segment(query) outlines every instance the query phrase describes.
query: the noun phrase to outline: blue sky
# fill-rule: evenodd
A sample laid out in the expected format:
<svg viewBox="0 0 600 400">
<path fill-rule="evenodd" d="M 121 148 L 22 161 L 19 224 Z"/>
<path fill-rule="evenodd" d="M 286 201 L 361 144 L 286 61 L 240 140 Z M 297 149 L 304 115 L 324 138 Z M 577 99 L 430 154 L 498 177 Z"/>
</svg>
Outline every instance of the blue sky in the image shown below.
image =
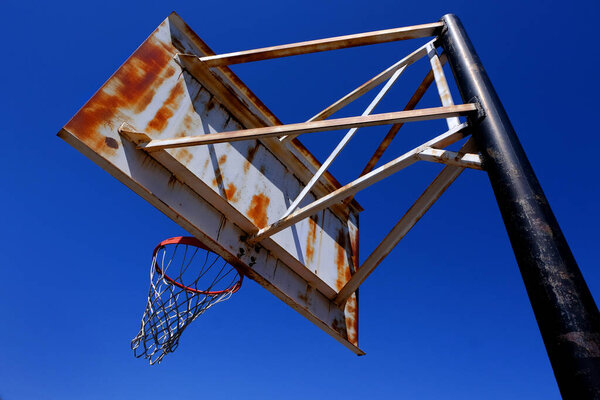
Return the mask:
<svg viewBox="0 0 600 400">
<path fill-rule="evenodd" d="M 223 52 L 436 21 L 448 11 L 460 16 L 506 108 L 594 296 L 600 297 L 600 272 L 597 267 L 598 181 L 594 147 L 599 58 L 594 45 L 599 8 L 596 2 L 511 1 L 229 2 L 51 2 L 27 3 L 5 0 L 0 34 L 4 37 L 0 79 L 5 166 L 2 226 L 3 260 L 0 299 L 0 398 L 5 399 L 105 399 L 207 397 L 251 399 L 364 398 L 473 399 L 558 399 L 559 393 L 486 175 L 477 171 L 466 171 L 363 285 L 360 300 L 360 345 L 368 354 L 358 358 L 254 282 L 246 281 L 241 291 L 194 322 L 182 338 L 178 351 L 156 367 L 134 358 L 128 344 L 137 331 L 147 292 L 150 255 L 156 242 L 186 232 L 55 135 L 60 128 L 173 9 L 217 52 Z M 422 43 L 414 41 L 243 65 L 232 68 L 285 123 L 303 121 Z M 364 258 L 440 168 L 428 164 L 388 180 L 357 197 L 366 210 L 361 216 L 361 253 Z M 355 140 L 331 170 L 344 183 L 354 178 L 369 146 L 377 143 L 366 134 Z M 443 122 L 412 124 L 386 157 L 390 159 L 443 129 Z M 400 82 L 381 105 L 378 112 L 400 110 L 426 67 L 424 63 Z M 312 134 L 301 140 L 322 160 L 340 136 Z M 439 99 L 431 91 L 420 106 L 439 106 Z M 350 107 L 343 115 L 360 113 L 368 98 Z M 372 129 L 373 138 L 385 131 Z"/>
</svg>

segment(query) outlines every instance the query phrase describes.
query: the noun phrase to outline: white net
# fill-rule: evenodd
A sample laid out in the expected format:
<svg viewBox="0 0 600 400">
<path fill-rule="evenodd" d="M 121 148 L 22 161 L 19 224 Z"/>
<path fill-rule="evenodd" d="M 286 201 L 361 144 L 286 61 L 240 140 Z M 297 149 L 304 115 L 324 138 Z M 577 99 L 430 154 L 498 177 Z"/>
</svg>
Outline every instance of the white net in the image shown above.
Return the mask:
<svg viewBox="0 0 600 400">
<path fill-rule="evenodd" d="M 131 343 L 135 357 L 146 357 L 151 364 L 160 363 L 164 356 L 177 348 L 181 335 L 187 326 L 211 306 L 228 299 L 241 287 L 242 275 L 218 255 L 208 250 L 194 237 L 176 237 L 161 242 L 154 251 L 150 273 L 150 288 L 146 308 L 142 318 L 140 330 Z"/>
</svg>

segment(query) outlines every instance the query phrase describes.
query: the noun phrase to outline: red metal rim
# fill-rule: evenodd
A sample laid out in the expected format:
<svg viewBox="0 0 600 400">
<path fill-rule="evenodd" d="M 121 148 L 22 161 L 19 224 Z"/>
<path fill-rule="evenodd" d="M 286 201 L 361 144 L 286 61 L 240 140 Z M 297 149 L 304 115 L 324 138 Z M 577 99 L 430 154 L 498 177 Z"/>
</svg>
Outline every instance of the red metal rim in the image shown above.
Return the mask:
<svg viewBox="0 0 600 400">
<path fill-rule="evenodd" d="M 230 287 L 219 291 L 204 291 L 195 289 L 184 285 L 174 280 L 167 275 L 163 273 L 155 259 L 158 251 L 167 245 L 175 245 L 180 244 L 192 246 L 211 252 L 213 252 L 205 246 L 196 237 L 185 237 L 181 236 L 179 237 L 174 237 L 161 241 L 155 248 L 153 254 L 153 261 L 157 272 L 162 275 L 170 283 L 182 289 L 192 293 L 207 295 L 212 295 L 214 296 L 230 292 L 233 293 L 237 292 L 241 287 L 243 279 L 243 275 L 237 267 L 231 266 L 238 272 L 240 279 Z"/>
</svg>

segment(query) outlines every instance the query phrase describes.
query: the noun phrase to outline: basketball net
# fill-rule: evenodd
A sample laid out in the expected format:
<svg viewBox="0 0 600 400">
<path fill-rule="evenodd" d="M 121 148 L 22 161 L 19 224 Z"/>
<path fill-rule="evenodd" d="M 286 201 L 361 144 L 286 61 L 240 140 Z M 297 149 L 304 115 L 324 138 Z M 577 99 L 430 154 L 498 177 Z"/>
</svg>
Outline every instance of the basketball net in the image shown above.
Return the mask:
<svg viewBox="0 0 600 400">
<path fill-rule="evenodd" d="M 237 269 L 230 265 L 218 255 L 206 248 L 200 241 L 193 237 L 175 237 L 163 241 L 154 250 L 150 272 L 150 288 L 145 311 L 142 318 L 140 330 L 131 343 L 135 356 L 147 358 L 151 364 L 160 363 L 165 355 L 176 350 L 181 335 L 187 326 L 209 308 L 218 303 L 226 300 L 241 287 L 243 276 Z"/>
</svg>

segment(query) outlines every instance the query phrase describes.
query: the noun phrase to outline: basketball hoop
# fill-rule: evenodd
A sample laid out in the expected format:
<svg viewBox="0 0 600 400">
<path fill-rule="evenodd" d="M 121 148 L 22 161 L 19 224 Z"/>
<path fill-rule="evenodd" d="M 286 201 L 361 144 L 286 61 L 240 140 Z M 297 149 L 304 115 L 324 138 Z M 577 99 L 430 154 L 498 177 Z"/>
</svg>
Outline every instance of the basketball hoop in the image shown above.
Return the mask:
<svg viewBox="0 0 600 400">
<path fill-rule="evenodd" d="M 174 237 L 163 241 L 154 249 L 150 274 L 150 288 L 146 308 L 142 318 L 140 331 L 132 341 L 131 346 L 136 357 L 146 357 L 151 364 L 159 363 L 167 353 L 174 351 L 178 345 L 180 336 L 188 325 L 212 306 L 231 297 L 242 285 L 243 276 L 239 270 L 229 264 L 218 255 L 208 249 L 195 237 Z"/>
</svg>

